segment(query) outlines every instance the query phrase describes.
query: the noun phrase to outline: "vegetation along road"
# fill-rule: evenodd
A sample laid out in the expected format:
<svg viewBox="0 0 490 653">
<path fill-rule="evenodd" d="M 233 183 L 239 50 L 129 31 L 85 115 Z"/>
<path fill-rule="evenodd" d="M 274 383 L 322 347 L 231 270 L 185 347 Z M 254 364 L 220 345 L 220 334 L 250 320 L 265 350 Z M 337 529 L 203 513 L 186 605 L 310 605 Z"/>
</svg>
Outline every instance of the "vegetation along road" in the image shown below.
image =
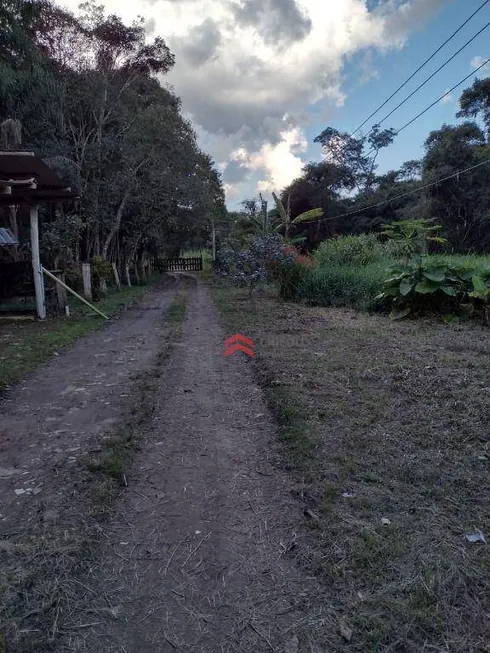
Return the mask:
<svg viewBox="0 0 490 653">
<path fill-rule="evenodd" d="M 79 340 L 73 348 L 57 356 L 4 396 L 2 403 L 2 518 L 1 522 L 2 628 L 11 650 L 100 651 L 381 651 L 399 641 L 393 650 L 416 652 L 451 641 L 451 650 L 479 651 L 489 635 L 485 612 L 486 545 L 469 542 L 465 535 L 489 532 L 486 446 L 489 356 L 482 327 L 413 323 L 401 326 L 380 316 L 283 304 L 263 293 L 252 303 L 241 292 L 192 280 L 158 285 L 114 323 Z M 258 357 L 223 356 L 223 339 L 239 329 L 254 338 Z M 226 330 L 220 325 L 211 292 Z"/>
<path fill-rule="evenodd" d="M 490 62 L 487 58 L 490 2 L 320 0 L 228 1 L 175 2 L 107 3 L 49 0 L 0 0 L 0 653 L 490 653 Z M 253 341 L 254 357 L 242 351 L 226 356 L 223 342 L 238 333 Z M 63 280 L 78 296 L 65 298 Z"/>
</svg>

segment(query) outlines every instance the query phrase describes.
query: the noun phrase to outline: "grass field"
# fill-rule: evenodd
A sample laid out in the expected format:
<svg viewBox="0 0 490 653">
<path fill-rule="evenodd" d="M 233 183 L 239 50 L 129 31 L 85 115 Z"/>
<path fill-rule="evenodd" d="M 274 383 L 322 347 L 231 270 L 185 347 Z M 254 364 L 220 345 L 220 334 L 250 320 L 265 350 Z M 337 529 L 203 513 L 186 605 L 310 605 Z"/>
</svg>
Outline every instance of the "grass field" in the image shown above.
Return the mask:
<svg viewBox="0 0 490 653">
<path fill-rule="evenodd" d="M 103 326 L 106 322 L 103 318 L 95 314 L 86 306 L 74 298 L 69 299 L 71 314 L 70 318 L 54 318 L 44 321 L 0 322 L 0 391 L 10 384 L 15 383 L 62 348 L 74 343 L 81 336 Z M 135 286 L 121 290 L 111 290 L 96 303 L 96 307 L 108 316 L 113 317 L 125 309 L 136 299 L 149 289 L 149 286 Z"/>
<path fill-rule="evenodd" d="M 297 293 L 297 300 L 313 305 L 356 308 L 358 310 L 371 310 L 375 309 L 374 298 L 382 289 L 384 280 L 389 276 L 386 270 L 396 261 L 387 256 L 365 263 L 350 261 L 343 263 L 335 259 L 331 262 L 324 260 L 303 282 Z M 490 267 L 490 257 L 473 255 L 435 255 L 428 258 L 429 263 L 467 266 L 478 270 Z"/>
<path fill-rule="evenodd" d="M 394 323 L 384 316 L 279 303 L 273 296 L 263 293 L 251 305 L 240 290 L 214 288 L 216 300 L 229 332 L 240 331 L 256 342 L 255 373 L 278 420 L 278 434 L 283 444 L 284 464 L 296 477 L 297 494 L 309 511 L 306 524 L 311 534 L 300 542 L 297 553 L 300 562 L 323 579 L 325 605 L 330 606 L 332 638 L 323 644 L 328 653 L 419 653 L 423 651 L 470 653 L 489 651 L 490 633 L 488 579 L 490 555 L 487 543 L 467 541 L 466 535 L 481 532 L 490 538 L 490 492 L 488 482 L 490 459 L 489 417 L 490 331 L 473 324 L 450 326 L 424 320 Z M 339 636 L 340 622 L 352 630 L 351 642 Z"/>
</svg>

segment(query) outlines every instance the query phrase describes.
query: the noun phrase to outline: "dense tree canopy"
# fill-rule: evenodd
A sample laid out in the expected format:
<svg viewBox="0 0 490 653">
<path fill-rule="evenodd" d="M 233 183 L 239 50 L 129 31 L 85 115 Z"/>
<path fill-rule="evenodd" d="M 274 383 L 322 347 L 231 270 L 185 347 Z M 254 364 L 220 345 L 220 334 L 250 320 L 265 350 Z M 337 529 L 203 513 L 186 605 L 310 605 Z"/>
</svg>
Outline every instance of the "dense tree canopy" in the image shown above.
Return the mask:
<svg viewBox="0 0 490 653">
<path fill-rule="evenodd" d="M 485 252 L 490 246 L 490 192 L 488 182 L 490 165 L 477 165 L 490 158 L 490 78 L 475 81 L 471 88 L 464 91 L 460 99 L 459 118 L 478 120 L 484 126 L 485 131 L 475 122 L 460 123 L 455 126 L 445 125 L 431 133 L 425 142 L 425 154 L 421 161 L 408 161 L 398 169 L 379 175 L 377 171 L 377 157 L 381 149 L 391 145 L 397 134 L 391 129 L 382 131 L 375 125 L 366 137 L 357 138 L 328 126 L 315 140 L 323 146 L 324 161 L 307 163 L 302 174 L 281 192 L 283 202 L 289 201 L 293 217 L 316 206 L 323 208 L 324 219 L 308 224 L 300 224 L 295 227 L 296 235 L 305 235 L 310 249 L 326 238 L 341 234 L 358 233 L 381 230 L 383 224 L 403 219 L 432 218 L 442 225 L 448 248 L 455 252 Z M 431 184 L 473 166 L 479 166 L 469 171 L 436 184 Z"/>
<path fill-rule="evenodd" d="M 0 28 L 5 37 L 0 45 L 0 121 L 11 118 L 21 121 L 23 136 L 22 149 L 32 150 L 48 162 L 67 183 L 78 188 L 82 197 L 77 208 L 46 210 L 42 219 L 45 251 L 52 265 L 70 257 L 88 259 L 97 254 L 124 264 L 160 251 L 175 252 L 182 242 L 210 233 L 210 224 L 225 212 L 221 180 L 212 160 L 199 149 L 192 126 L 181 114 L 179 99 L 158 80 L 174 66 L 174 57 L 161 36 L 149 41 L 142 21 L 127 26 L 115 15 L 106 15 L 103 8 L 91 2 L 84 3 L 77 17 L 48 1 L 6 0 L 0 9 Z"/>
</svg>

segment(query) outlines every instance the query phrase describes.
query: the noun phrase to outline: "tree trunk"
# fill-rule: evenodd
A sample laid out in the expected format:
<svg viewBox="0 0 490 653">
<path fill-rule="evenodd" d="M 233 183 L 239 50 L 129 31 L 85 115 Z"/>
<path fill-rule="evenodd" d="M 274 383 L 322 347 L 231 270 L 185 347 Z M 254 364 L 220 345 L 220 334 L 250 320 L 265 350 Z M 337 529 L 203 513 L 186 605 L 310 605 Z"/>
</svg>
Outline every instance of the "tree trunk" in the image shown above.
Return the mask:
<svg viewBox="0 0 490 653">
<path fill-rule="evenodd" d="M 104 86 L 101 105 L 99 109 L 99 113 L 97 129 L 97 172 L 95 182 L 95 191 L 94 195 L 95 205 L 95 241 L 94 243 L 95 255 L 100 255 L 100 230 L 99 209 L 100 181 L 102 174 L 102 138 L 103 124 L 105 120 L 105 109 L 107 102 L 108 92 L 107 88 L 108 84 L 107 79 L 104 75 Z M 102 255 L 106 258 L 106 253 Z"/>
<path fill-rule="evenodd" d="M 116 216 L 114 222 L 110 231 L 104 243 L 102 250 L 102 256 L 107 259 L 108 250 L 111 243 L 113 239 L 118 232 L 120 227 L 125 206 L 130 195 L 130 190 L 131 189 L 127 188 L 117 210 Z"/>
<path fill-rule="evenodd" d="M 125 264 L 124 268 L 125 272 L 126 279 L 126 283 L 128 287 L 132 287 L 130 273 L 129 268 L 129 264 Z"/>
<path fill-rule="evenodd" d="M 212 221 L 212 257 L 213 261 L 216 261 L 216 234 L 214 221 Z"/>
<path fill-rule="evenodd" d="M 118 290 L 121 290 L 121 285 L 120 278 L 117 266 L 115 262 L 113 262 L 112 265 L 115 281 Z"/>
</svg>

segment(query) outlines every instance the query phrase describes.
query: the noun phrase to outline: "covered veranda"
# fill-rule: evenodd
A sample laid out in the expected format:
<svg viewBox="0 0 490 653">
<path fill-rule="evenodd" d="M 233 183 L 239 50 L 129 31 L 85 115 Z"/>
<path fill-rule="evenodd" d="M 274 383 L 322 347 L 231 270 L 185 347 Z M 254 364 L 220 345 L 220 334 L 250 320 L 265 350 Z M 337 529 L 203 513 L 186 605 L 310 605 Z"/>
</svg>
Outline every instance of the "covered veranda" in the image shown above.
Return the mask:
<svg viewBox="0 0 490 653">
<path fill-rule="evenodd" d="M 0 151 L 0 209 L 4 214 L 5 225 L 0 224 L 9 234 L 12 240 L 11 245 L 18 246 L 18 221 L 25 220 L 29 215 L 29 239 L 35 295 L 37 317 L 42 320 L 46 318 L 46 307 L 43 268 L 40 255 L 39 236 L 39 206 L 44 203 L 58 203 L 77 200 L 78 195 L 59 178 L 54 171 L 32 152 Z"/>
</svg>

